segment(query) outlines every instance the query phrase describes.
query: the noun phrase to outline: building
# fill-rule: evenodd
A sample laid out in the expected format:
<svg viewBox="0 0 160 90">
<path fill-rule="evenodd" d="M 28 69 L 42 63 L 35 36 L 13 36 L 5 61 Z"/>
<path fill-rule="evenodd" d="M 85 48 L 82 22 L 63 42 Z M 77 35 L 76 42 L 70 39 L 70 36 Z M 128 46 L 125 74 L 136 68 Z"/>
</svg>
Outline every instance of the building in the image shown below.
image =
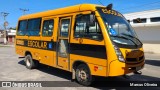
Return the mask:
<svg viewBox="0 0 160 90">
<path fill-rule="evenodd" d="M 0 39 L 3 35 L 3 30 L 0 30 Z"/>
<path fill-rule="evenodd" d="M 7 38 L 7 43 L 12 44 L 14 43 L 16 32 L 16 30 L 9 29 L 11 30 L 7 30 L 7 36 L 6 40 Z M 4 41 L 4 36 L 3 33 L 4 35 L 4 30 L 0 30 L 0 43 L 3 43 Z"/>
<path fill-rule="evenodd" d="M 158 43 L 159 45 L 160 41 L 160 9 L 155 9 L 157 10 L 152 10 L 137 12 L 125 14 L 123 15 L 127 18 L 126 19 L 130 21 L 130 23 L 132 26 L 136 31 L 138 35 L 138 37 L 143 41 L 141 42 L 148 43 L 155 43 L 153 44 Z M 139 18 L 141 22 L 140 23 L 135 19 Z"/>
<path fill-rule="evenodd" d="M 13 29 L 7 31 L 7 41 L 10 43 L 14 43 L 16 32 L 16 30 L 11 30 Z"/>
<path fill-rule="evenodd" d="M 0 43 L 3 43 L 3 30 L 0 30 Z"/>
</svg>

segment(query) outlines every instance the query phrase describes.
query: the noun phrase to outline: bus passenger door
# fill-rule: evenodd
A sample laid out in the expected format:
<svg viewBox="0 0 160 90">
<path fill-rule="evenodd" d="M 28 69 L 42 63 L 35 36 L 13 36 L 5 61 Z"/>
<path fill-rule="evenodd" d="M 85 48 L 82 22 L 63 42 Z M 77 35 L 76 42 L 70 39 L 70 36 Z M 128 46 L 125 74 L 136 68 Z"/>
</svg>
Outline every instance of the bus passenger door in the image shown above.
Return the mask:
<svg viewBox="0 0 160 90">
<path fill-rule="evenodd" d="M 60 18 L 59 27 L 58 35 L 57 46 L 57 66 L 63 69 L 68 70 L 69 70 L 69 58 L 68 47 L 69 43 L 68 45 L 69 41 L 69 35 L 71 24 L 71 17 L 66 17 L 64 18 Z"/>
</svg>

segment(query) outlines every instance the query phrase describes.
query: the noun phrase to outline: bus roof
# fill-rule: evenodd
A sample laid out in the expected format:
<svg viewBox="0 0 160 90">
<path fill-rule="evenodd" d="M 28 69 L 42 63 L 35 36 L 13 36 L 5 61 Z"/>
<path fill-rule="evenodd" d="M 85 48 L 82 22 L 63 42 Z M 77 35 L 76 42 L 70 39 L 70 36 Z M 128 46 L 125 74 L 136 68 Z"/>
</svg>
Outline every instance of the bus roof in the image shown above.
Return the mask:
<svg viewBox="0 0 160 90">
<path fill-rule="evenodd" d="M 35 18 L 49 16 L 57 15 L 71 13 L 83 11 L 88 11 L 93 10 L 91 11 L 96 10 L 95 8 L 96 6 L 100 6 L 103 7 L 101 5 L 91 4 L 80 4 L 79 5 L 71 6 L 57 9 L 53 10 L 50 10 L 42 12 L 31 14 L 25 15 L 20 17 L 19 20 L 27 19 L 31 18 Z"/>
</svg>

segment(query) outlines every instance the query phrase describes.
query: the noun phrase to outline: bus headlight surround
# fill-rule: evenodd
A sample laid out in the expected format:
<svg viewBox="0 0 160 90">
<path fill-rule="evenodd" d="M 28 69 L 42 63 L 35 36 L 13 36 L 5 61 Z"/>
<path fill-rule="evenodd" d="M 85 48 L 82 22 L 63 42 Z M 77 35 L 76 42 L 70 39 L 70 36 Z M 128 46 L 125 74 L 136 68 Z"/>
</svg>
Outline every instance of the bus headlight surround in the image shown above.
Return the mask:
<svg viewBox="0 0 160 90">
<path fill-rule="evenodd" d="M 125 60 L 120 50 L 117 46 L 114 45 L 114 48 L 119 61 L 124 62 L 125 62 Z"/>
</svg>

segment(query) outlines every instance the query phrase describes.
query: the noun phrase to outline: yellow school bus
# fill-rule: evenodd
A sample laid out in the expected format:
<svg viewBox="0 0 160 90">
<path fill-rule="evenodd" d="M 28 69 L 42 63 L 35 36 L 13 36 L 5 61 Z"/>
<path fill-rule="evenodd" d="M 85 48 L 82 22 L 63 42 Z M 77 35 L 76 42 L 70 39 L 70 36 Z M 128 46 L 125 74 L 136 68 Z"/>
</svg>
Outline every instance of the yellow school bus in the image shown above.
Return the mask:
<svg viewBox="0 0 160 90">
<path fill-rule="evenodd" d="M 28 69 L 32 69 L 37 67 L 39 63 L 45 64 L 50 66 L 72 72 L 72 79 L 76 79 L 80 84 L 85 85 L 90 85 L 93 80 L 93 76 L 98 76 L 109 77 L 125 75 L 126 74 L 136 72 L 140 70 L 144 67 L 145 58 L 144 56 L 143 45 L 137 36 L 135 32 L 131 26 L 127 21 L 123 15 L 117 11 L 112 9 L 112 5 L 108 5 L 107 7 L 99 5 L 89 4 L 82 4 L 58 9 L 21 16 L 18 21 L 16 39 L 16 46 L 15 44 L 16 53 L 24 57 L 24 60 Z"/>
</svg>

